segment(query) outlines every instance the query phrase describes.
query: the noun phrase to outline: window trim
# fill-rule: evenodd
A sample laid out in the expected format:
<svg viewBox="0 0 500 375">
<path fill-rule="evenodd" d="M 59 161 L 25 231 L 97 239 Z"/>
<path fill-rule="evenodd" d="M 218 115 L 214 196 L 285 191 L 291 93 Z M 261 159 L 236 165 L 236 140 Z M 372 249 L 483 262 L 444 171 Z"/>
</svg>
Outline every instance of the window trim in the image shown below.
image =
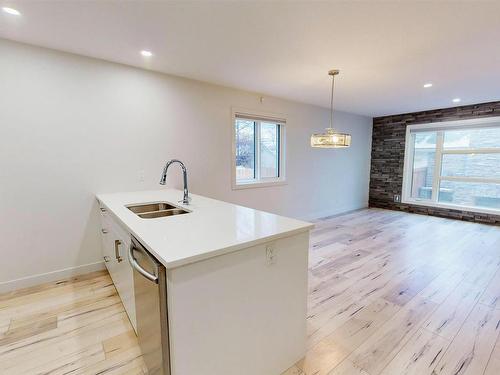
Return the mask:
<svg viewBox="0 0 500 375">
<path fill-rule="evenodd" d="M 275 186 L 287 185 L 286 174 L 286 116 L 282 114 L 271 113 L 254 110 L 233 107 L 231 117 L 231 185 L 233 190 Z M 259 149 L 255 156 L 256 180 L 251 180 L 248 182 L 238 182 L 236 179 L 236 141 L 235 122 L 238 117 L 248 117 L 257 121 L 265 121 L 274 122 L 280 124 L 279 145 L 279 158 L 278 162 L 279 170 L 279 177 L 261 178 L 258 175 L 260 150 L 260 132 L 256 132 L 255 149 Z"/>
<path fill-rule="evenodd" d="M 468 206 L 449 203 L 442 203 L 438 202 L 438 192 L 441 181 L 456 181 L 480 183 L 500 183 L 500 179 L 493 178 L 450 176 L 441 176 L 441 166 L 443 154 L 459 154 L 500 153 L 500 148 L 481 148 L 451 149 L 449 150 L 443 149 L 443 133 L 438 132 L 446 130 L 455 130 L 463 128 L 484 128 L 488 126 L 487 124 L 495 124 L 490 126 L 500 127 L 500 116 L 475 119 L 459 120 L 409 125 L 406 127 L 405 148 L 402 191 L 401 202 L 405 204 L 409 204 L 428 207 L 451 209 L 486 214 L 500 215 L 500 210 L 482 207 Z M 430 200 L 419 198 L 412 198 L 411 193 L 413 169 L 414 149 L 414 145 L 411 141 L 411 136 L 417 128 L 420 131 L 437 131 L 438 135 L 436 142 L 436 155 L 432 191 L 432 196 Z"/>
</svg>

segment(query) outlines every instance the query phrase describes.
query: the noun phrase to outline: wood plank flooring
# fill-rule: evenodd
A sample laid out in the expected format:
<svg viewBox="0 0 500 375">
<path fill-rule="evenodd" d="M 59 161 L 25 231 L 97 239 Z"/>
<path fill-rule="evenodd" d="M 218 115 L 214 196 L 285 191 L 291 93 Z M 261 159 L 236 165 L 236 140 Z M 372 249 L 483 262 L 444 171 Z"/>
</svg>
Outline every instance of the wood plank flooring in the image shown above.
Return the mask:
<svg viewBox="0 0 500 375">
<path fill-rule="evenodd" d="M 121 374 L 142 375 L 146 374 L 135 334 L 112 282 L 107 272 L 103 271 L 11 293 L 0 295 L 0 375 L 45 374 L 57 375 L 70 374 L 103 374 L 116 375 Z"/>
<path fill-rule="evenodd" d="M 481 375 L 500 374 L 500 227 L 489 226 L 385 210 L 369 209 L 318 221 L 312 234 L 310 256 L 308 331 L 308 351 L 306 357 L 287 371 L 285 375 L 355 375 Z"/>
<path fill-rule="evenodd" d="M 309 280 L 308 355 L 283 374 L 297 375 L 500 375 L 500 227 L 496 227 L 378 209 L 368 209 L 317 221 L 311 239 Z M 134 333 L 108 274 L 101 272 L 0 295 L 0 375 L 65 374 L 147 374 Z"/>
</svg>

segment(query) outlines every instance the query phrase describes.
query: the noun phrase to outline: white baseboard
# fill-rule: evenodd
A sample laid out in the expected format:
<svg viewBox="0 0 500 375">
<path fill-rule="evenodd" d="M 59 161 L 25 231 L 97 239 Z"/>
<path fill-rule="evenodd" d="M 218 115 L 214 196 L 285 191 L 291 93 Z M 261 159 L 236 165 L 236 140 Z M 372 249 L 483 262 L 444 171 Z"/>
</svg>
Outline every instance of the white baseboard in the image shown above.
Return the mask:
<svg viewBox="0 0 500 375">
<path fill-rule="evenodd" d="M 105 269 L 104 262 L 96 262 L 92 263 L 50 272 L 26 277 L 8 281 L 0 282 L 0 293 L 4 293 L 16 290 L 41 284 L 61 280 L 79 275 L 101 270 Z"/>
<path fill-rule="evenodd" d="M 299 217 L 299 219 L 307 221 L 314 221 L 327 217 L 339 215 L 366 208 L 368 207 L 368 203 L 360 205 L 354 206 L 344 207 L 332 210 L 327 210 L 319 212 L 317 212 L 307 215 Z"/>
</svg>

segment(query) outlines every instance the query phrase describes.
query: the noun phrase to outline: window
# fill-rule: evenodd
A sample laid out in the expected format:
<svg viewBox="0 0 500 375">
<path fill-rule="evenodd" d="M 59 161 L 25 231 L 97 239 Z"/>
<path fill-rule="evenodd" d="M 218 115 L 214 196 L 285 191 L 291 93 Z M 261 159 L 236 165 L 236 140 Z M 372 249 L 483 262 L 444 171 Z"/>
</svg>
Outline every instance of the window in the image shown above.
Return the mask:
<svg viewBox="0 0 500 375">
<path fill-rule="evenodd" d="M 285 120 L 267 116 L 263 116 L 235 113 L 233 117 L 233 135 L 233 189 L 262 186 L 267 186 L 275 184 L 282 184 L 285 182 L 284 165 L 284 144 Z"/>
<path fill-rule="evenodd" d="M 408 126 L 407 130 L 403 190 L 403 202 L 420 204 L 430 206 L 465 209 L 470 211 L 500 213 L 500 118 L 481 119 Z"/>
</svg>

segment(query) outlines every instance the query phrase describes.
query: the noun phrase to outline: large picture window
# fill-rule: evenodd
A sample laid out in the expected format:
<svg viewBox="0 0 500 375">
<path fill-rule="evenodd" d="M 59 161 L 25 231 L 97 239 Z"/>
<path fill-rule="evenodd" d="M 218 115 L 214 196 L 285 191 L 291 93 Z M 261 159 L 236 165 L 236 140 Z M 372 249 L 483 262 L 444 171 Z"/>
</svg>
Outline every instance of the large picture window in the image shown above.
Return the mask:
<svg viewBox="0 0 500 375">
<path fill-rule="evenodd" d="M 474 211 L 500 213 L 500 118 L 489 118 L 485 119 L 457 121 L 420 125 L 412 125 L 407 127 L 403 191 L 403 202 L 432 206 L 464 209 Z"/>
<path fill-rule="evenodd" d="M 284 153 L 285 120 L 268 116 L 239 113 L 235 113 L 233 117 L 233 188 L 241 188 L 265 186 L 276 184 L 281 184 L 285 182 Z"/>
</svg>

